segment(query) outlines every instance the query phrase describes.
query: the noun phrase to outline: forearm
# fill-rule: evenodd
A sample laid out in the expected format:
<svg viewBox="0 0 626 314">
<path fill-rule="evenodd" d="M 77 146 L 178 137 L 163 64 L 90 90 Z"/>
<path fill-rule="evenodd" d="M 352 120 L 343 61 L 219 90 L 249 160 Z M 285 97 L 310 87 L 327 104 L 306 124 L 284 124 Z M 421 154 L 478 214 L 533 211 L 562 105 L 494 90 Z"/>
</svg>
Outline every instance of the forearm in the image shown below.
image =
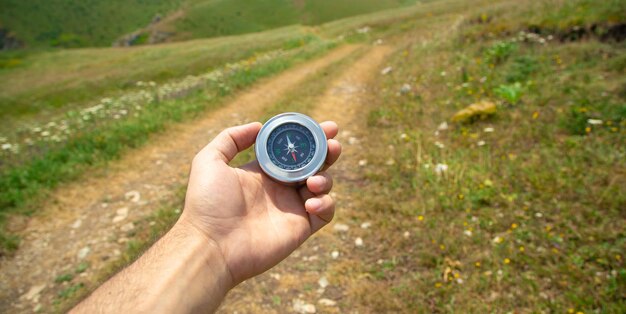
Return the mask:
<svg viewBox="0 0 626 314">
<path fill-rule="evenodd" d="M 134 263 L 115 276 L 99 288 L 88 298 L 76 307 L 73 312 L 91 313 L 98 312 L 120 312 L 181 313 L 214 311 L 232 285 L 232 280 L 222 256 L 217 247 L 193 228 L 179 221 L 170 231 Z"/>
</svg>

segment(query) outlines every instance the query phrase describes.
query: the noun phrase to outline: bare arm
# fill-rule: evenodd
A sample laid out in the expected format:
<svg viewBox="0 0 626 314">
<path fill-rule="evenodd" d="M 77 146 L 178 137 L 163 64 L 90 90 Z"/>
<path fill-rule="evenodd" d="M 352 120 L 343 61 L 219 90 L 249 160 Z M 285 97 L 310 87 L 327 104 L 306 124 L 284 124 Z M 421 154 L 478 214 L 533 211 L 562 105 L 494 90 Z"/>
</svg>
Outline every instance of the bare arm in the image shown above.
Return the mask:
<svg viewBox="0 0 626 314">
<path fill-rule="evenodd" d="M 85 301 L 75 308 L 72 312 L 79 313 L 94 313 L 99 312 L 112 313 L 147 312 L 151 313 L 198 312 L 215 311 L 228 290 L 232 288 L 233 281 L 218 247 L 193 227 L 187 224 L 181 219 L 175 226 L 141 257 L 137 261 L 104 284 Z"/>
</svg>

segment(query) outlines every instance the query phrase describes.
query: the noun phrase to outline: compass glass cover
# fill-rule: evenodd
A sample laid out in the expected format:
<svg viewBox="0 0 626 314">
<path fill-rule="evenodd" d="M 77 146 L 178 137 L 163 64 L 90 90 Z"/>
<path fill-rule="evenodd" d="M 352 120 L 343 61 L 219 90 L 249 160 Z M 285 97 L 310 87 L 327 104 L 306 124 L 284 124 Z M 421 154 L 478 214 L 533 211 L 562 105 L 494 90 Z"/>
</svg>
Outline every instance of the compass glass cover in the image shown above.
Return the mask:
<svg viewBox="0 0 626 314">
<path fill-rule="evenodd" d="M 267 149 L 269 157 L 272 163 L 278 167 L 285 170 L 298 170 L 310 163 L 314 156 L 316 148 L 316 143 L 313 135 L 309 129 L 297 123 L 287 123 L 279 126 L 274 129 L 269 136 L 267 144 Z"/>
</svg>

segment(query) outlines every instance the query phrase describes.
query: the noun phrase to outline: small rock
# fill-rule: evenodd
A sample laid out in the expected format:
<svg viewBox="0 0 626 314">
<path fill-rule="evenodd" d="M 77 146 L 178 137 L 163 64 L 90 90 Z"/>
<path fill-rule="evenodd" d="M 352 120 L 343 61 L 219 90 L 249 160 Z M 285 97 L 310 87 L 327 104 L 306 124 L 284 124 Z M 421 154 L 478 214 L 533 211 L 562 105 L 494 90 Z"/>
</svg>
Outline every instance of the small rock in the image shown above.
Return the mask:
<svg viewBox="0 0 626 314">
<path fill-rule="evenodd" d="M 118 239 L 117 242 L 121 244 L 124 243 L 128 242 L 129 240 L 129 239 L 125 237 L 122 237 Z"/>
<path fill-rule="evenodd" d="M 381 45 L 383 44 L 383 40 L 381 39 L 377 39 L 374 44 L 377 45 Z"/>
<path fill-rule="evenodd" d="M 331 251 L 331 256 L 333 259 L 337 259 L 339 256 L 339 252 L 337 251 L 333 251 L 332 253 Z"/>
<path fill-rule="evenodd" d="M 437 164 L 435 168 L 435 171 L 437 175 L 443 175 L 448 169 L 448 165 L 439 163 L 441 164 Z"/>
<path fill-rule="evenodd" d="M 471 237 L 472 235 L 472 231 L 470 230 L 465 230 L 464 233 L 466 236 Z"/>
<path fill-rule="evenodd" d="M 409 231 L 405 231 L 403 235 L 403 237 L 408 239 L 410 237 L 410 233 Z"/>
<path fill-rule="evenodd" d="M 363 223 L 362 223 L 360 227 L 363 229 L 367 229 L 373 224 L 370 222 L 365 222 Z"/>
<path fill-rule="evenodd" d="M 270 277 L 278 281 L 281 279 L 281 275 L 277 273 L 270 273 Z"/>
<path fill-rule="evenodd" d="M 358 247 L 360 247 L 364 245 L 362 238 L 359 237 L 355 239 L 355 245 Z"/>
<path fill-rule="evenodd" d="M 71 228 L 75 229 L 79 228 L 82 224 L 82 220 L 81 219 L 77 219 L 71 226 Z"/>
<path fill-rule="evenodd" d="M 121 208 L 116 211 L 116 215 L 113 219 L 112 223 L 117 223 L 122 221 L 127 218 L 128 214 L 128 210 L 129 211 L 127 207 L 122 207 L 124 208 Z"/>
<path fill-rule="evenodd" d="M 78 251 L 77 254 L 77 258 L 80 260 L 84 259 L 90 252 L 90 248 L 88 247 L 84 247 Z"/>
<path fill-rule="evenodd" d="M 356 30 L 358 32 L 356 33 L 363 34 L 367 33 L 372 29 L 369 26 L 365 26 L 365 27 L 360 28 Z"/>
<path fill-rule="evenodd" d="M 359 140 L 358 139 L 354 137 L 350 137 L 348 140 L 349 145 L 353 145 L 358 144 Z"/>
<path fill-rule="evenodd" d="M 340 232 L 346 232 L 348 231 L 350 227 L 348 225 L 340 223 L 336 223 L 333 227 L 334 230 Z"/>
<path fill-rule="evenodd" d="M 393 158 L 389 158 L 385 163 L 387 166 L 391 166 L 395 164 L 395 160 Z"/>
<path fill-rule="evenodd" d="M 588 119 L 587 122 L 588 124 L 595 125 L 602 125 L 603 123 L 603 121 L 598 119 Z"/>
<path fill-rule="evenodd" d="M 410 85 L 406 83 L 404 84 L 403 84 L 400 90 L 401 95 L 402 94 L 406 94 L 410 92 L 411 90 L 411 85 Z"/>
<path fill-rule="evenodd" d="M 121 255 L 121 251 L 119 249 L 115 249 L 113 252 L 114 257 L 115 256 L 119 256 Z"/>
<path fill-rule="evenodd" d="M 35 298 L 45 289 L 46 285 L 47 284 L 43 284 L 39 285 L 36 285 L 31 287 L 28 292 L 21 296 L 21 299 L 29 300 L 33 300 Z"/>
<path fill-rule="evenodd" d="M 314 305 L 312 304 L 305 303 L 305 302 L 299 299 L 295 299 L 294 301 L 293 299 L 293 310 L 298 313 L 303 313 L 303 314 L 307 313 L 311 314 L 312 313 L 316 313 L 316 309 Z"/>
<path fill-rule="evenodd" d="M 126 193 L 125 194 L 125 198 L 126 200 L 130 200 L 131 202 L 136 203 L 140 201 L 141 197 L 139 192 L 134 190 Z"/>
<path fill-rule="evenodd" d="M 359 160 L 358 165 L 362 167 L 367 165 L 368 161 L 367 163 L 367 160 L 363 159 L 361 160 Z"/>
<path fill-rule="evenodd" d="M 487 143 L 486 142 L 482 140 L 477 142 L 477 146 L 483 146 Z"/>
<path fill-rule="evenodd" d="M 135 227 L 134 223 L 132 222 L 130 222 L 120 227 L 120 230 L 123 232 L 128 232 L 134 229 Z"/>
<path fill-rule="evenodd" d="M 393 70 L 394 69 L 390 66 L 386 67 L 381 71 L 381 73 L 382 75 L 386 75 L 392 72 Z"/>
<path fill-rule="evenodd" d="M 325 276 L 323 277 L 321 277 L 318 281 L 319 286 L 322 288 L 326 288 L 329 284 L 329 282 Z"/>
<path fill-rule="evenodd" d="M 486 133 L 490 133 L 494 132 L 494 128 L 492 127 L 487 127 L 486 129 L 485 127 L 483 131 Z"/>
<path fill-rule="evenodd" d="M 336 301 L 329 299 L 323 298 L 319 300 L 318 299 L 318 303 L 324 306 L 327 306 L 331 307 L 336 305 Z"/>
<path fill-rule="evenodd" d="M 447 122 L 442 122 L 438 127 L 438 131 L 443 131 L 448 130 L 448 126 Z"/>
</svg>

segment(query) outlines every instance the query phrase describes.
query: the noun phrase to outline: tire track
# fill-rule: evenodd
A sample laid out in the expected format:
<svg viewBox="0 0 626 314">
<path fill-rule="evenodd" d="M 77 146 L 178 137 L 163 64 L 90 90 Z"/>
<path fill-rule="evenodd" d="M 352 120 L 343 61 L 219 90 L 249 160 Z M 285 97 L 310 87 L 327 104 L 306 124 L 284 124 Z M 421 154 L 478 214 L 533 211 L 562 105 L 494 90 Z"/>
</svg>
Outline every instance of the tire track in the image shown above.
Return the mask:
<svg viewBox="0 0 626 314">
<path fill-rule="evenodd" d="M 176 187 L 186 183 L 190 162 L 197 151 L 220 131 L 229 126 L 253 120 L 258 117 L 283 94 L 297 86 L 309 76 L 355 51 L 359 46 L 347 45 L 336 49 L 324 56 L 288 70 L 272 78 L 265 80 L 236 96 L 223 107 L 199 119 L 174 126 L 167 132 L 153 137 L 147 146 L 128 152 L 125 156 L 90 176 L 86 175 L 76 182 L 58 188 L 27 225 L 22 234 L 22 243 L 15 255 L 0 261 L 0 312 L 30 312 L 39 307 L 44 311 L 49 311 L 58 289 L 53 282 L 58 275 L 74 270 L 80 262 L 89 262 L 90 268 L 80 275 L 88 282 L 111 260 L 120 255 L 128 240 L 126 235 L 134 229 L 132 222 L 147 217 L 157 209 L 160 203 L 175 196 Z"/>
</svg>

